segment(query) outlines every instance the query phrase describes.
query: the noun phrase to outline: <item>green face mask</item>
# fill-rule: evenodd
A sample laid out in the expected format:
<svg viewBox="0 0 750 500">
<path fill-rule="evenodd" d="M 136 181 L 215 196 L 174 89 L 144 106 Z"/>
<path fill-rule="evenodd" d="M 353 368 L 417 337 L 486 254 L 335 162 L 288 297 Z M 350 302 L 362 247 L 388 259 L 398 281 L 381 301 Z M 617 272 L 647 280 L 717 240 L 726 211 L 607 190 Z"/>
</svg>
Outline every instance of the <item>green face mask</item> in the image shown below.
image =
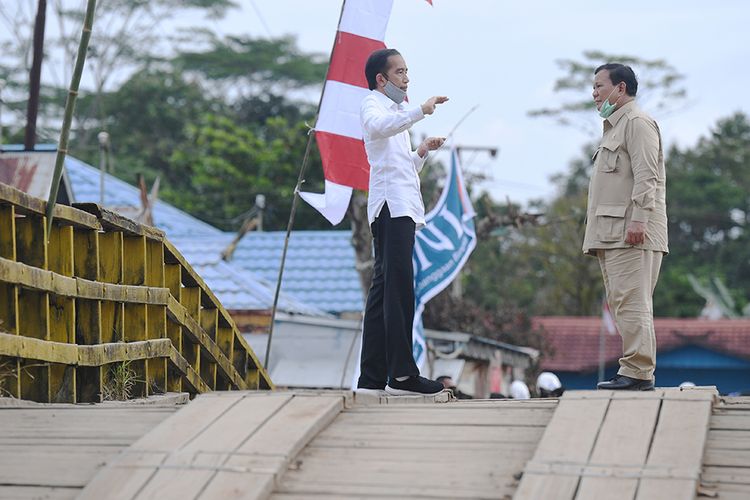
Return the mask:
<svg viewBox="0 0 750 500">
<path fill-rule="evenodd" d="M 609 103 L 609 98 L 616 89 L 613 90 L 609 95 L 607 99 L 603 102 L 599 111 L 599 115 L 603 118 L 607 118 L 612 115 L 615 110 L 619 98 L 615 101 L 614 105 Z"/>
</svg>

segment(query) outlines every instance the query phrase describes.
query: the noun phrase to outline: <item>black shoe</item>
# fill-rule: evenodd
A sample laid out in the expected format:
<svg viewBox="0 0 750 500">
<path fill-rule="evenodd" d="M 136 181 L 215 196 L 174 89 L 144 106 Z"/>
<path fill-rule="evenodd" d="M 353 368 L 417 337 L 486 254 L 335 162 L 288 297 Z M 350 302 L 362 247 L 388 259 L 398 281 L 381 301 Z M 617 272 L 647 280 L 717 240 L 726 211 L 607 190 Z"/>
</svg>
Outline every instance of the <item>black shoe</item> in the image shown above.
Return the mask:
<svg viewBox="0 0 750 500">
<path fill-rule="evenodd" d="M 413 376 L 403 381 L 399 381 L 395 379 L 391 379 L 385 389 L 388 394 L 397 396 L 406 395 L 434 395 L 443 391 L 444 387 L 442 383 L 419 376 Z"/>
<path fill-rule="evenodd" d="M 597 389 L 604 390 L 621 390 L 644 391 L 654 391 L 654 384 L 653 380 L 645 380 L 633 378 L 619 374 L 608 381 L 601 382 L 597 384 Z"/>
</svg>

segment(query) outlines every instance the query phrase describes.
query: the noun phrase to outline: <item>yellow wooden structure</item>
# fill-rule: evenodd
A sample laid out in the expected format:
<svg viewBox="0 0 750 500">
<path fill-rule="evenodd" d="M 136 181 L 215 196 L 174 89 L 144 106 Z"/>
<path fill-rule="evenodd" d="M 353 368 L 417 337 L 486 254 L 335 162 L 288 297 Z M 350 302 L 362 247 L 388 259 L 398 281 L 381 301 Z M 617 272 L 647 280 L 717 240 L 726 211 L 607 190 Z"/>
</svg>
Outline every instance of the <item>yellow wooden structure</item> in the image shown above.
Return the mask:
<svg viewBox="0 0 750 500">
<path fill-rule="evenodd" d="M 213 390 L 272 389 L 272 382 L 226 310 L 193 269 L 160 230 L 131 221 L 94 204 L 55 207 L 50 241 L 45 241 L 46 203 L 0 182 L 0 389 L 2 395 L 42 402 L 99 402 L 108 384 L 113 383 L 113 367 L 125 363 L 132 374 L 133 398 L 174 391 L 201 393 Z"/>
</svg>

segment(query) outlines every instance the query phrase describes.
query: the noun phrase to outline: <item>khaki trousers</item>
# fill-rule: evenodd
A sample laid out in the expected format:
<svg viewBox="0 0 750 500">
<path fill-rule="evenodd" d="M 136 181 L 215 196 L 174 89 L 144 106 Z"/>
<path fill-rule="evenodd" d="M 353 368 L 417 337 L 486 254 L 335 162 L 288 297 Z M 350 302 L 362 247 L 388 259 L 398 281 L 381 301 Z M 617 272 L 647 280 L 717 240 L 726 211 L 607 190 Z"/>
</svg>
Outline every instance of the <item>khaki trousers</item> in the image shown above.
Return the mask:
<svg viewBox="0 0 750 500">
<path fill-rule="evenodd" d="M 623 356 L 619 361 L 620 366 L 618 374 L 638 379 L 651 380 L 655 369 L 656 343 L 653 321 L 653 293 L 657 282 L 663 256 L 662 252 L 632 248 L 599 250 L 597 254 L 601 269 L 608 302 L 622 339 L 623 347 Z"/>
</svg>

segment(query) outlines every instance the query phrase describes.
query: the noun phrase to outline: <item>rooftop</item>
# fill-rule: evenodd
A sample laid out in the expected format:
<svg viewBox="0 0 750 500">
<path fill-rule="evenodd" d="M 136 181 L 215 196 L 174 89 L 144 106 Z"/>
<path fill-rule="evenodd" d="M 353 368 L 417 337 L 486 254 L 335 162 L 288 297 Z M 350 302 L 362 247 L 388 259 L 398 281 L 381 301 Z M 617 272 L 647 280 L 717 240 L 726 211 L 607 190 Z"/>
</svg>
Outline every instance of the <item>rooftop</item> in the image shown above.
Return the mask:
<svg viewBox="0 0 750 500">
<path fill-rule="evenodd" d="M 532 318 L 532 328 L 543 328 L 546 333 L 547 342 L 552 351 L 542 359 L 542 368 L 546 370 L 582 372 L 593 371 L 598 368 L 599 336 L 602 321 L 600 317 L 580 317 L 549 316 Z M 702 320 L 698 319 L 655 318 L 654 323 L 657 341 L 657 351 L 664 352 L 691 345 L 698 346 L 735 357 L 750 359 L 750 318 L 744 319 Z M 607 364 L 614 362 L 621 356 L 621 344 L 618 337 L 616 342 L 606 342 L 605 359 Z"/>
</svg>

